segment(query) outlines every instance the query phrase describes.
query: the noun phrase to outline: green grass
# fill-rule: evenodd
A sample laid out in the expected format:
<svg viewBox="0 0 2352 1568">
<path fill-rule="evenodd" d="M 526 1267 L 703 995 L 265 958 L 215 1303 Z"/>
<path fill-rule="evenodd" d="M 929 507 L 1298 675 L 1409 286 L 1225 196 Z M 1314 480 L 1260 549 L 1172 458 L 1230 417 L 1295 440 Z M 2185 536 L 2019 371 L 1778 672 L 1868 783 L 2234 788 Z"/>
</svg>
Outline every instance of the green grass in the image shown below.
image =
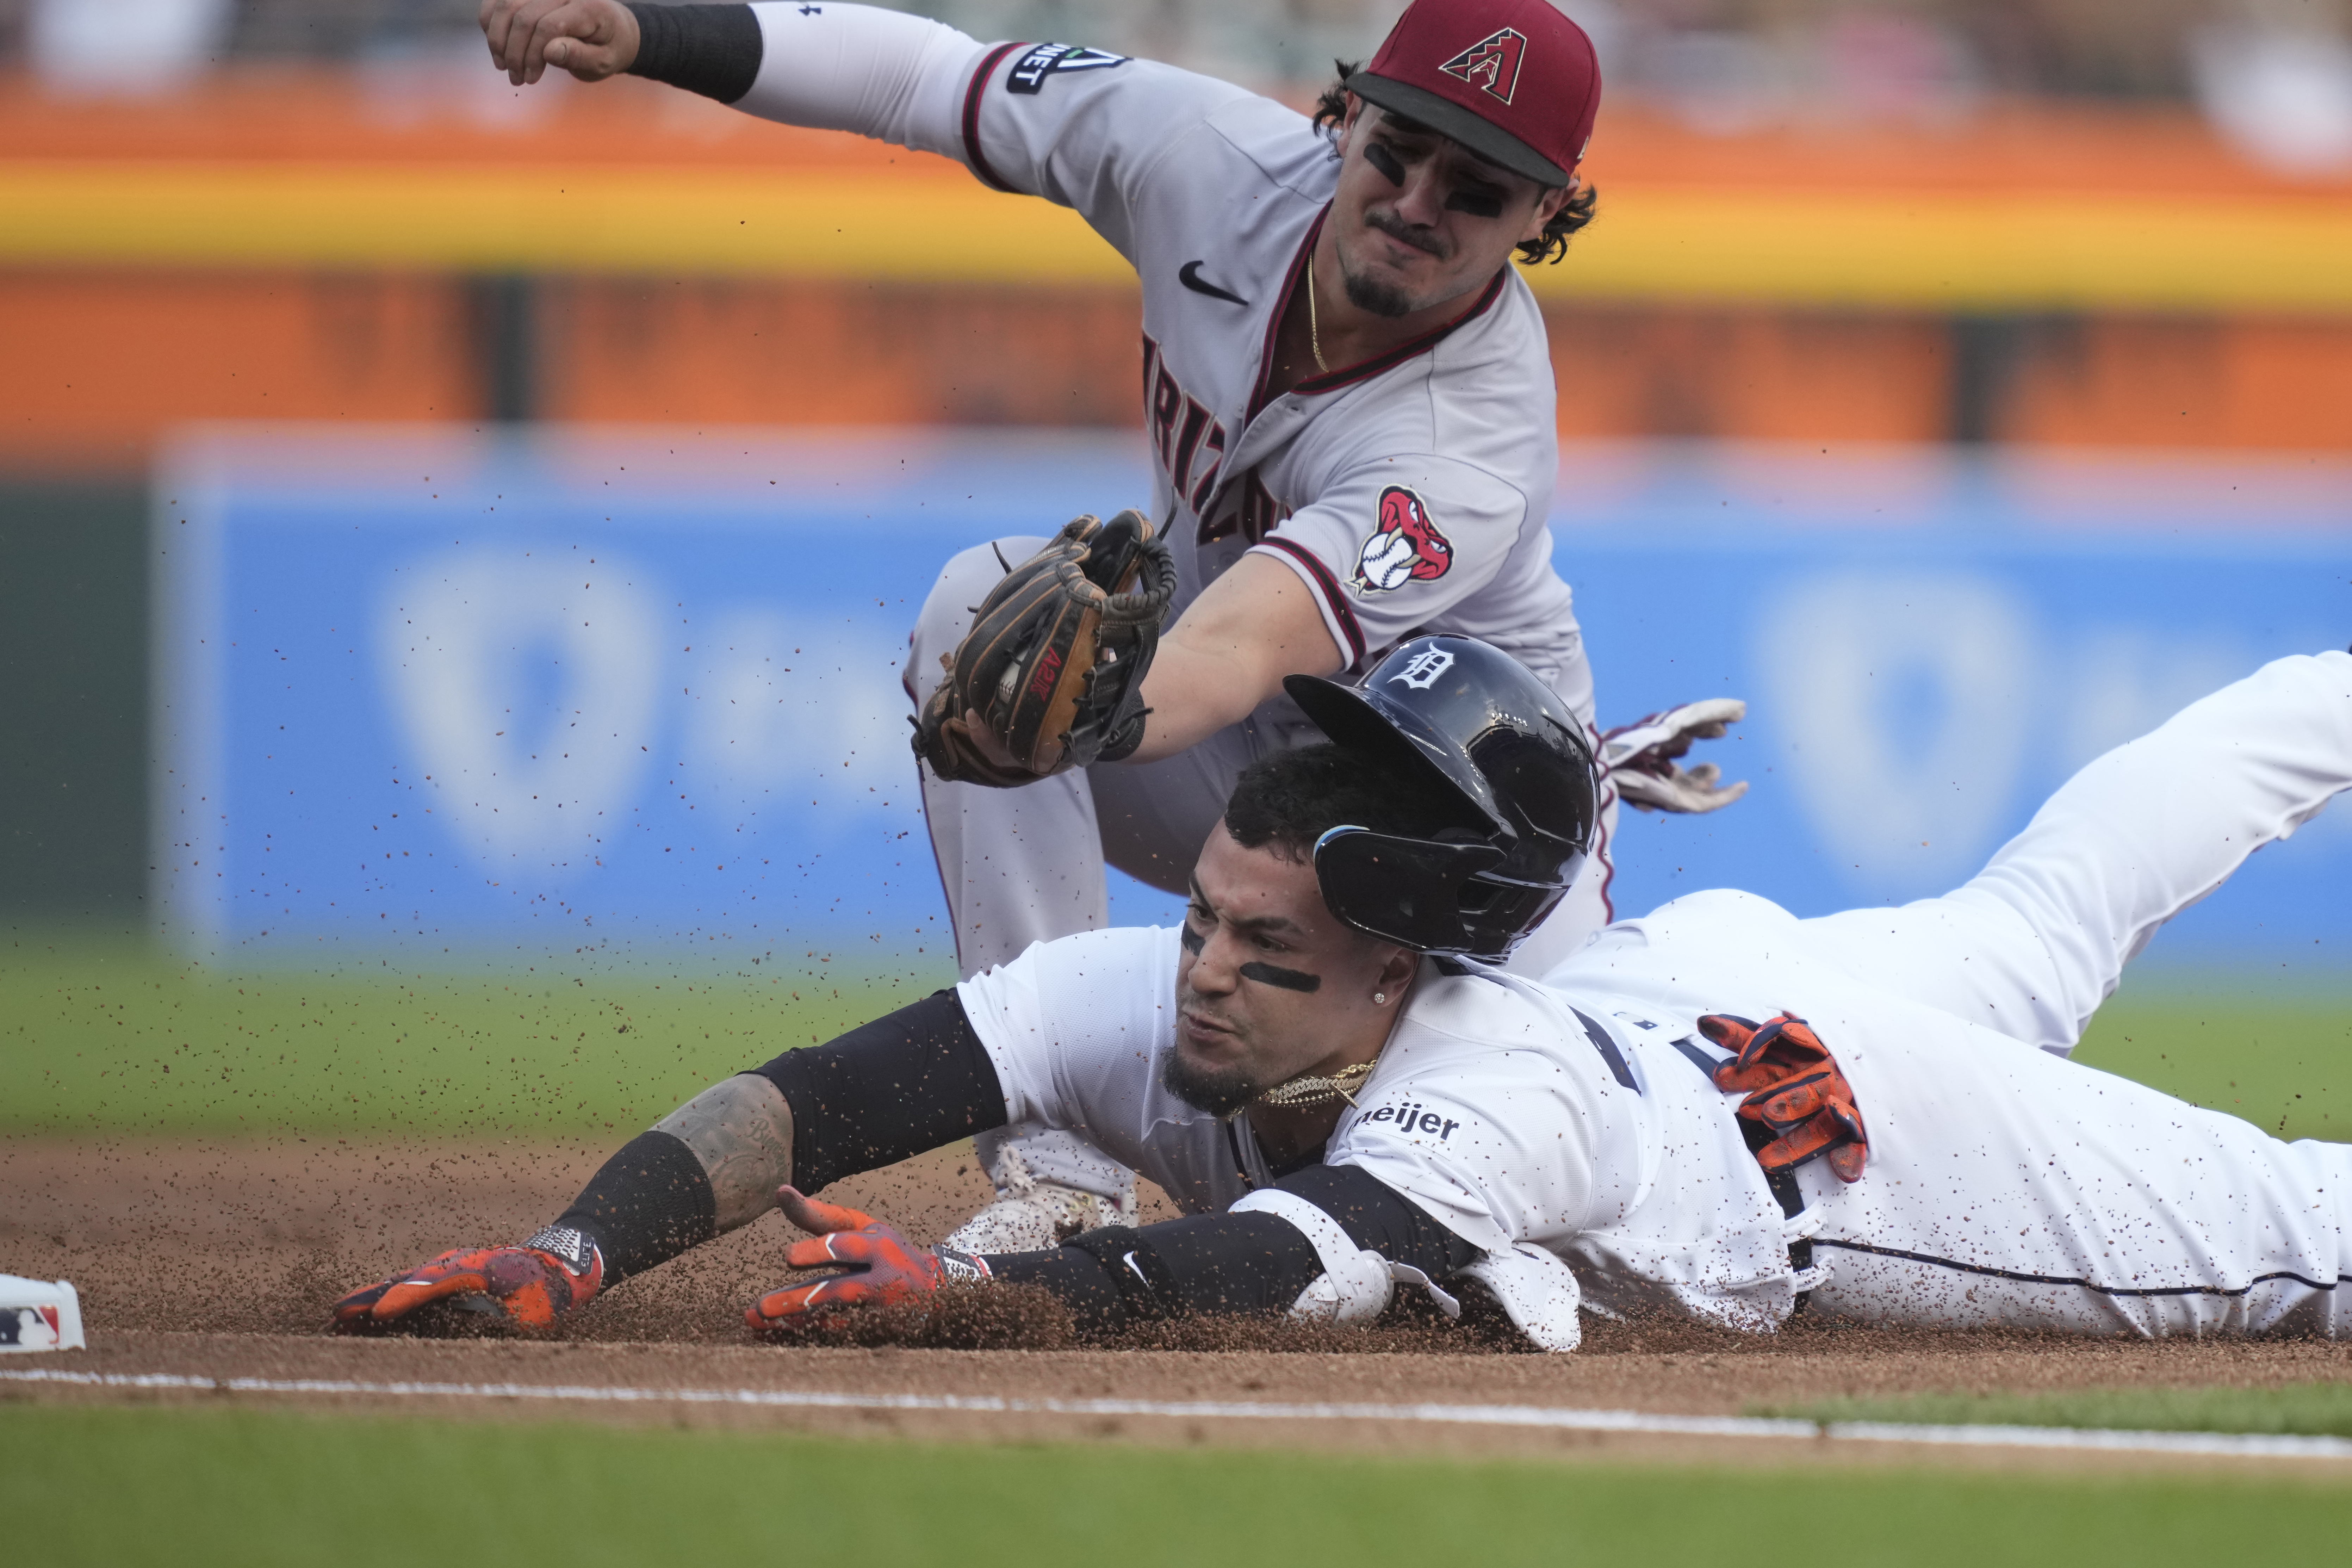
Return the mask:
<svg viewBox="0 0 2352 1568">
<path fill-rule="evenodd" d="M 2006 1393 L 1916 1395 L 1880 1400 L 1838 1400 L 1795 1406 L 1756 1406 L 1748 1414 L 1829 1421 L 1898 1422 L 1934 1425 L 2000 1425 L 2352 1436 L 2352 1383 L 2302 1383 L 2266 1388 L 2226 1387 L 2115 1387 L 2033 1394 Z"/>
<path fill-rule="evenodd" d="M 2177 983 L 2126 989 L 2100 1012 L 2077 1049 L 2074 1058 L 2156 1087 L 2195 1103 L 2231 1112 L 2281 1136 L 2352 1142 L 2352 997 L 2336 998 L 2302 992 L 2268 997 L 2241 980 L 2189 990 Z"/>
<path fill-rule="evenodd" d="M 915 973 L 811 962 L 724 970 L 698 961 L 428 971 L 341 968 L 227 973 L 192 966 L 134 940 L 0 928 L 0 1131 L 186 1133 L 465 1130 L 561 1134 L 641 1126 L 715 1079 L 876 1016 L 949 982 L 945 967 Z M 2352 1005 L 2310 995 L 2268 996 L 2227 983 L 2199 990 L 2130 990 L 2099 1015 L 2078 1054 L 2081 1059 L 2251 1120 L 2272 1132 L 2352 1141 Z"/>
<path fill-rule="evenodd" d="M 0 931 L 0 1131 L 189 1133 L 438 1130 L 562 1133 L 642 1126 L 711 1081 L 884 1013 L 947 983 L 952 976 L 750 965 L 731 973 L 693 963 L 600 970 L 530 967 L 470 973 L 331 970 L 228 973 L 194 967 L 139 942 Z"/>
<path fill-rule="evenodd" d="M 1077 1447 L 942 1447 L 717 1431 L 351 1418 L 282 1412 L 0 1405 L 0 1528 L 10 1561 L 32 1564 L 412 1564 L 419 1562 L 606 1563 L 809 1562 L 982 1565 L 1378 1563 L 1707 1563 L 1749 1561 L 1777 1534 L 1858 1543 L 1873 1563 L 2189 1563 L 2284 1548 L 2304 1552 L 2341 1536 L 2352 1502 L 2342 1484 L 2286 1477 L 2061 1477 L 1874 1468 L 1740 1469 L 1448 1461 L 1435 1447 L 1423 1457 Z"/>
</svg>

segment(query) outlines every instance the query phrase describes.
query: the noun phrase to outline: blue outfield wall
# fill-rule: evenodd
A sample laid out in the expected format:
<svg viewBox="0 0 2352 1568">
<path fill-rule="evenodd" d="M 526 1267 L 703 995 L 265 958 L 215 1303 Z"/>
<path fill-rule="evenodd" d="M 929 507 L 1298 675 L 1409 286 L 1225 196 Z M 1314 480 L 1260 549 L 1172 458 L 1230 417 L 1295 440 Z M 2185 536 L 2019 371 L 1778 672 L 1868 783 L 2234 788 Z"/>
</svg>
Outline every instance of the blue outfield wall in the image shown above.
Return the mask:
<svg viewBox="0 0 2352 1568">
<path fill-rule="evenodd" d="M 945 954 L 944 907 L 916 800 L 900 675 L 907 631 L 941 560 L 957 549 L 1147 500 L 1145 454 L 1132 437 L 1022 434 L 561 431 L 499 438 L 463 430 L 216 427 L 189 432 L 158 480 L 156 892 L 165 931 L 188 952 L 230 962 L 631 952 L 893 961 Z M 1697 887 L 1741 885 L 1805 913 L 1927 895 L 1966 876 L 2075 765 L 2268 658 L 2352 641 L 2352 464 L 2337 458 L 1959 458 L 1941 451 L 1655 446 L 1569 449 L 1553 527 L 1597 667 L 1604 724 L 1705 694 L 1746 697 L 1751 719 L 1708 752 L 1754 787 L 1731 811 L 1698 819 L 1632 818 L 1622 827 L 1615 904 L 1630 913 Z M 2339 980 L 2352 973 L 2352 811 L 2320 817 L 2160 939 L 2159 958 Z M 1116 919 L 1166 920 L 1176 901 L 1129 883 L 1113 889 Z"/>
</svg>

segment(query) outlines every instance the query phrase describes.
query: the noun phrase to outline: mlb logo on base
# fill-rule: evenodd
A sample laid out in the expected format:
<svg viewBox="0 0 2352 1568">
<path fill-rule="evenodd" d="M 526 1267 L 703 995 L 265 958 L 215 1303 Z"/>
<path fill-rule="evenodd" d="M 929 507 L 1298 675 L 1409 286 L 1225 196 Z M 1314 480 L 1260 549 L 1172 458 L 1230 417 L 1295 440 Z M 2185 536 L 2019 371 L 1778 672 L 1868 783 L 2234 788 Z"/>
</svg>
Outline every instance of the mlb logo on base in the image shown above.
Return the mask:
<svg viewBox="0 0 2352 1568">
<path fill-rule="evenodd" d="M 44 1281 L 0 1274 L 0 1354 L 86 1348 L 77 1292 L 71 1283 Z"/>
</svg>

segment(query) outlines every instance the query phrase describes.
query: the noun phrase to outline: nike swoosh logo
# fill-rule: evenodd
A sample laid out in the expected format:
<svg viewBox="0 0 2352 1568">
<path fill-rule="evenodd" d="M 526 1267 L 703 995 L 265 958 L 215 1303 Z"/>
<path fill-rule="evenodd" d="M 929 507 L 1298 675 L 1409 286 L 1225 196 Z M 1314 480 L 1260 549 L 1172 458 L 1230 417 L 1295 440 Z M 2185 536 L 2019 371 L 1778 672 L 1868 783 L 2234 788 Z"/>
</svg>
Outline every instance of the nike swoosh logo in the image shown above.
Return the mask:
<svg viewBox="0 0 2352 1568">
<path fill-rule="evenodd" d="M 1137 1261 L 1135 1252 L 1130 1250 L 1124 1255 L 1123 1260 L 1128 1268 L 1149 1287 L 1150 1282 L 1141 1267 Z"/>
<path fill-rule="evenodd" d="M 1186 263 L 1179 269 L 1179 282 L 1190 290 L 1215 299 L 1245 307 L 1249 304 L 1248 300 L 1203 279 L 1198 274 L 1202 262 L 1196 259 Z"/>
</svg>

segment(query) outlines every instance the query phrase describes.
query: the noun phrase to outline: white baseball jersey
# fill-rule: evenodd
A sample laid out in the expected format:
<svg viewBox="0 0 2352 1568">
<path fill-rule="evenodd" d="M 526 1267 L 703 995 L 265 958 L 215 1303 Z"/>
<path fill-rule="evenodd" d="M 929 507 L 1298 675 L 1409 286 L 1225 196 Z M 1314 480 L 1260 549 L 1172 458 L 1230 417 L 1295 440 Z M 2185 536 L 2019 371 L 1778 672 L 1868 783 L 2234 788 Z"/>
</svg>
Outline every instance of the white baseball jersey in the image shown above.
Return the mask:
<svg viewBox="0 0 2352 1568">
<path fill-rule="evenodd" d="M 2050 1019 L 2057 998 L 2078 1027 L 2155 928 L 2352 784 L 2352 656 L 2282 660 L 2085 768 L 1970 884 L 1941 900 L 1806 921 L 1745 892 L 1696 894 L 1611 930 L 1542 981 L 1427 964 L 1371 1076 L 1326 1147 L 1330 1163 L 1360 1165 L 1478 1248 L 1503 1304 L 1539 1344 L 1572 1346 L 1580 1301 L 1612 1312 L 1664 1305 L 1727 1326 L 1769 1329 L 1807 1295 L 1811 1310 L 1874 1321 L 2131 1332 L 2351 1331 L 2352 1146 L 2273 1139 L 2250 1124 L 2080 1065 L 1994 1029 L 1977 1018 Z M 1228 1207 L 1265 1177 L 1250 1142 L 1160 1088 L 1159 1064 L 1172 1048 L 1176 932 L 1121 930 L 1065 939 L 964 983 L 961 994 L 1018 1120 L 1076 1131 L 1156 1179 L 1189 1211 Z M 1697 1017 L 1720 1011 L 1759 1021 L 1785 1010 L 1808 1018 L 1850 1079 L 1871 1143 L 1862 1180 L 1843 1184 L 1818 1161 L 1798 1172 L 1803 1212 L 1784 1218 L 1710 1074 L 1724 1055 L 1697 1034 Z M 1798 1272 L 1788 1247 L 1809 1237 L 1812 1265 Z"/>
<path fill-rule="evenodd" d="M 1551 567 L 1548 514 L 1557 468 L 1554 389 L 1543 321 L 1527 284 L 1508 267 L 1466 300 L 1454 322 L 1371 363 L 1310 378 L 1279 398 L 1265 394 L 1274 336 L 1338 180 L 1331 142 L 1298 112 L 1233 85 L 1163 65 L 1059 44 L 981 44 L 939 23 L 852 5 L 755 4 L 763 37 L 762 68 L 739 109 L 791 122 L 848 130 L 953 158 L 991 186 L 1072 206 L 1137 268 L 1143 292 L 1143 399 L 1155 466 L 1154 510 L 1179 562 L 1178 612 L 1246 552 L 1278 559 L 1306 581 L 1345 660 L 1358 666 L 1422 630 L 1473 635 L 1507 649 L 1548 680 L 1590 722 L 1592 696 L 1569 590 Z"/>
<path fill-rule="evenodd" d="M 1326 1146 L 1328 1163 L 1360 1165 L 1490 1257 L 1539 1252 L 1585 1266 L 1594 1300 L 1629 1305 L 1654 1293 L 1708 1321 L 1757 1329 L 1778 1320 L 1794 1300 L 1784 1217 L 1717 1090 L 1654 1030 L 1640 1031 L 1582 998 L 1496 972 L 1447 973 L 1427 963 L 1373 1071 Z M 962 983 L 961 999 L 997 1070 L 1012 1119 L 1074 1131 L 1161 1185 L 1187 1213 L 1223 1210 L 1271 1179 L 1247 1131 L 1176 1099 L 1160 1082 L 1160 1063 L 1173 1047 L 1177 931 L 1128 929 L 1064 938 Z M 1542 1343 L 1575 1336 L 1570 1323 L 1523 1323 Z"/>
</svg>

